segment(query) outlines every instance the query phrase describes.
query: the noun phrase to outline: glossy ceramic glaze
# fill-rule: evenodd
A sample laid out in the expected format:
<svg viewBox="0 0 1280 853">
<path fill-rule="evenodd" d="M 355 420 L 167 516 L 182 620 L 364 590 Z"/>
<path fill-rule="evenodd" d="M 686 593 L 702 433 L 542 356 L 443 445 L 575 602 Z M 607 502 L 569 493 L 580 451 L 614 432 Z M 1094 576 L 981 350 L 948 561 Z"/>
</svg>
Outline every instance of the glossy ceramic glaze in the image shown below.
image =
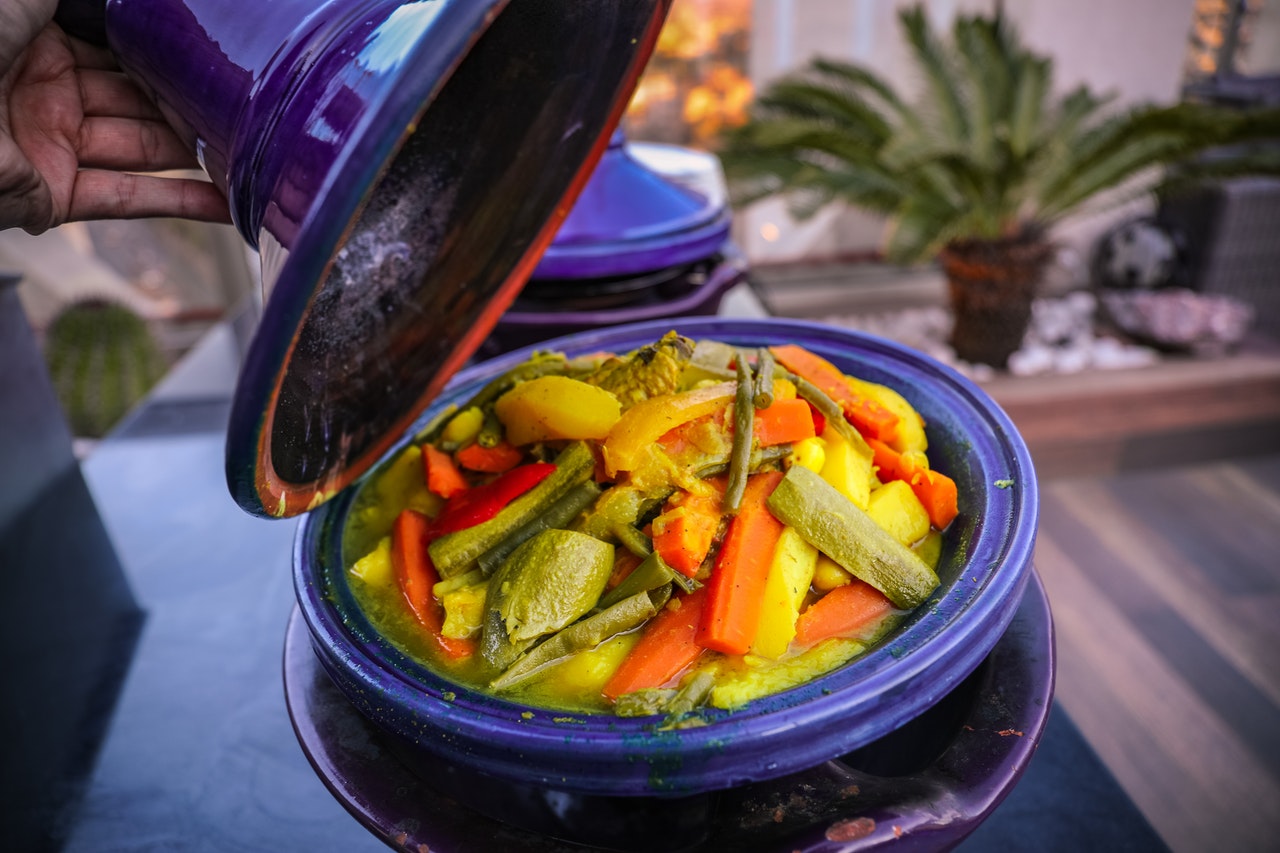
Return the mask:
<svg viewBox="0 0 1280 853">
<path fill-rule="evenodd" d="M 437 853 L 455 853 L 476 848 L 477 840 L 503 837 L 503 850 L 527 853 L 581 853 L 576 844 L 642 853 L 743 850 L 815 853 L 949 849 L 979 826 L 1018 783 L 1037 748 L 1050 712 L 1055 670 L 1052 619 L 1043 588 L 1034 572 L 1011 625 L 977 669 L 939 702 L 903 727 L 854 752 L 778 779 L 685 798 L 604 797 L 506 781 L 474 773 L 420 749 L 406 763 L 403 749 L 352 708 L 318 664 L 304 623 L 295 610 L 287 630 L 284 655 L 285 697 L 297 736 L 313 767 L 334 796 L 378 838 L 407 851 L 422 845 Z"/>
<path fill-rule="evenodd" d="M 122 66 L 152 97 L 227 197 L 236 228 L 261 254 L 264 301 L 261 323 L 244 362 L 228 433 L 227 474 L 232 496 L 250 513 L 272 516 L 298 515 L 335 494 L 379 458 L 476 349 L 526 280 L 608 142 L 660 30 L 670 0 L 551 0 L 535 3 L 481 0 L 282 0 L 248 5 L 217 0 L 106 0 L 105 39 Z"/>
<path fill-rule="evenodd" d="M 603 350 L 624 351 L 652 342 L 672 327 L 693 338 L 710 337 L 742 346 L 799 342 L 851 373 L 898 388 L 926 419 L 933 466 L 957 480 L 962 514 L 947 531 L 939 573 L 943 584 L 884 644 L 846 667 L 798 688 L 753 702 L 735 712 L 709 712 L 704 727 L 657 732 L 653 720 L 570 714 L 529 708 L 457 687 L 407 657 L 377 634 L 352 598 L 340 559 L 345 517 L 356 494 L 350 489 L 303 520 L 295 545 L 295 582 L 299 605 L 322 665 L 358 710 L 398 738 L 473 771 L 562 790 L 611 795 L 683 795 L 779 777 L 845 754 L 900 727 L 945 696 L 986 657 L 1010 622 L 1029 576 L 1037 520 L 1037 486 L 1029 455 L 1011 422 L 983 391 L 948 368 L 891 342 L 823 325 L 777 320 L 744 321 L 706 319 L 638 324 L 572 336 L 544 345 L 573 355 Z M 492 377 L 529 356 L 519 351 L 461 372 L 425 417 L 449 403 L 466 399 Z"/>
<path fill-rule="evenodd" d="M 617 131 L 557 234 L 534 270 L 531 279 L 592 279 L 636 274 L 686 264 L 711 256 L 728 240 L 732 215 L 723 199 L 710 199 L 659 174 L 631 155 L 622 132 Z"/>
</svg>

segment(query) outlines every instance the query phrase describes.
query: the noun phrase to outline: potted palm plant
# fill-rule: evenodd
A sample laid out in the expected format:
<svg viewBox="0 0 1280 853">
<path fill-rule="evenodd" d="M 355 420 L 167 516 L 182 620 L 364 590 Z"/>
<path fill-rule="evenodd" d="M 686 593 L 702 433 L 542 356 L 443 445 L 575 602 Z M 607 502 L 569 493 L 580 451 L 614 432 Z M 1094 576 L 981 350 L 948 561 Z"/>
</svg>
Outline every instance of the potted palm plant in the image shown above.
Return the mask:
<svg viewBox="0 0 1280 853">
<path fill-rule="evenodd" d="M 948 278 L 954 324 L 951 341 L 960 359 L 1001 366 L 1020 345 L 1028 324 L 1035 287 L 1053 254 L 1052 228 L 1108 190 L 1147 192 L 1209 176 L 1280 171 L 1275 142 L 1280 139 L 1280 110 L 1236 110 L 1191 103 L 1115 110 L 1084 86 L 1058 96 L 1053 90 L 1051 60 L 1025 48 L 1004 16 L 957 16 L 949 35 L 931 31 L 919 6 L 900 11 L 900 24 L 924 87 L 911 103 L 871 69 L 818 57 L 798 73 L 775 82 L 757 98 L 747 123 L 726 133 L 720 152 L 737 205 L 784 193 L 801 219 L 836 201 L 852 204 L 887 216 L 886 258 L 901 263 L 937 258 Z M 1232 156 L 1202 156 L 1231 145 Z"/>
</svg>

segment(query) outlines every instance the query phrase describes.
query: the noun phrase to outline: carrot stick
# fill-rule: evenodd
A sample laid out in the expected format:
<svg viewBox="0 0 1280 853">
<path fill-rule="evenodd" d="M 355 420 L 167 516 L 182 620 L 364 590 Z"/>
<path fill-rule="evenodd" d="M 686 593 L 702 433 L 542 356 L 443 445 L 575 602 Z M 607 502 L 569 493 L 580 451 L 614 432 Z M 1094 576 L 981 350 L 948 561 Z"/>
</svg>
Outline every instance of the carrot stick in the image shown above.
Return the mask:
<svg viewBox="0 0 1280 853">
<path fill-rule="evenodd" d="M 662 514 L 654 522 L 653 547 L 670 567 L 689 577 L 694 576 L 709 552 L 720 524 L 722 495 L 726 480 L 722 477 L 707 479 L 707 483 L 716 487 L 719 491 L 710 495 L 694 495 L 684 492 L 669 500 Z"/>
<path fill-rule="evenodd" d="M 469 470 L 486 473 L 502 473 L 516 467 L 524 458 L 522 451 L 504 440 L 491 447 L 485 447 L 477 442 L 469 445 L 457 451 L 455 458 L 459 465 Z"/>
<path fill-rule="evenodd" d="M 865 582 L 855 579 L 851 583 L 832 589 L 802 612 L 796 622 L 795 643 L 801 646 L 809 646 L 830 637 L 853 637 L 893 611 L 893 604 L 880 592 Z"/>
<path fill-rule="evenodd" d="M 695 635 L 703 615 L 707 593 L 704 587 L 688 595 L 676 598 L 646 624 L 640 639 L 602 689 L 602 693 L 613 702 L 623 695 L 637 690 L 663 686 L 677 676 L 703 653 L 704 648 L 696 642 Z"/>
<path fill-rule="evenodd" d="M 738 515 L 731 521 L 708 584 L 707 611 L 697 635 L 698 642 L 705 647 L 730 654 L 744 654 L 750 649 L 757 630 L 762 597 L 773 555 L 783 526 L 766 508 L 765 501 L 783 477 L 782 472 L 764 472 L 752 476 L 747 484 Z"/>
<path fill-rule="evenodd" d="M 449 455 L 430 444 L 424 444 L 422 448 L 426 483 L 429 491 L 446 499 L 459 492 L 468 488 L 467 482 Z"/>
<path fill-rule="evenodd" d="M 839 368 L 817 355 L 797 345 L 789 344 L 770 348 L 776 359 L 788 369 L 820 389 L 840 405 L 847 419 L 865 436 L 888 442 L 893 440 L 897 432 L 898 416 L 879 403 L 857 392 L 844 381 L 844 374 Z"/>
<path fill-rule="evenodd" d="M 799 398 L 777 400 L 771 405 L 756 412 L 754 420 L 754 435 L 759 446 L 764 447 L 796 442 L 817 435 L 811 408 L 807 402 Z"/>
<path fill-rule="evenodd" d="M 939 530 L 945 529 L 958 514 L 958 490 L 955 482 L 944 474 L 914 464 L 908 456 L 899 453 L 880 441 L 869 437 L 868 442 L 873 451 L 873 463 L 878 469 L 878 476 L 882 481 L 901 480 L 907 483 L 928 512 L 931 524 Z"/>
<path fill-rule="evenodd" d="M 416 618 L 426 630 L 438 649 L 449 658 L 458 659 L 470 656 L 477 646 L 473 640 L 447 638 L 441 634 L 444 618 L 442 607 L 432 594 L 432 587 L 441 580 L 430 559 L 427 548 L 430 537 L 431 522 L 426 516 L 414 510 L 406 509 L 401 511 L 392 528 L 392 561 L 398 583 L 405 598 Z"/>
</svg>

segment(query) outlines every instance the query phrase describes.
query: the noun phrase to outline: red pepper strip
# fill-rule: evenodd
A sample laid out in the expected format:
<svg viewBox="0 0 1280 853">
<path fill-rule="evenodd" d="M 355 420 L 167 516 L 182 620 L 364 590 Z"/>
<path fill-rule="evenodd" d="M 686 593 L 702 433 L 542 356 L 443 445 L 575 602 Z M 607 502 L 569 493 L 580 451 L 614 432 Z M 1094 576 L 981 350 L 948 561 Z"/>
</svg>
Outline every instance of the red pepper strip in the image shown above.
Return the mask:
<svg viewBox="0 0 1280 853">
<path fill-rule="evenodd" d="M 555 470 L 555 464 L 547 462 L 538 462 L 516 467 L 506 472 L 488 484 L 474 487 L 457 494 L 445 504 L 441 513 L 432 524 L 431 539 L 479 524 L 492 518 L 509 503 L 534 487 Z"/>
<path fill-rule="evenodd" d="M 392 561 L 397 580 L 405 599 L 418 621 L 425 629 L 439 650 L 446 656 L 454 660 L 470 656 L 476 650 L 476 643 L 470 639 L 456 639 L 444 637 L 441 633 L 444 620 L 443 608 L 433 595 L 433 588 L 440 578 L 430 559 L 427 548 L 431 533 L 431 522 L 426 516 L 414 510 L 404 509 L 392 526 Z"/>
<path fill-rule="evenodd" d="M 422 446 L 425 479 L 428 490 L 434 494 L 447 499 L 468 488 L 467 482 L 450 455 L 428 444 Z"/>
<path fill-rule="evenodd" d="M 898 416 L 877 402 L 867 398 L 850 387 L 844 380 L 844 374 L 834 365 L 817 355 L 797 345 L 790 344 L 770 348 L 777 361 L 793 373 L 805 379 L 824 392 L 841 407 L 847 419 L 866 437 L 872 437 L 887 442 L 892 441 L 897 434 Z"/>
<path fill-rule="evenodd" d="M 825 430 L 826 424 L 826 418 L 818 409 L 809 403 L 815 431 L 815 435 L 821 436 Z"/>
<path fill-rule="evenodd" d="M 747 483 L 739 512 L 731 521 L 707 587 L 709 591 L 705 614 L 696 638 L 703 647 L 731 654 L 743 654 L 750 650 L 756 634 L 766 580 L 783 526 L 768 510 L 765 503 L 783 477 L 782 472 L 764 472 L 752 476 Z"/>
<path fill-rule="evenodd" d="M 524 452 L 503 440 L 493 447 L 484 447 L 478 443 L 473 443 L 457 451 L 455 458 L 458 464 L 469 470 L 487 473 L 501 473 L 512 469 L 524 459 Z"/>
<path fill-rule="evenodd" d="M 908 456 L 901 454 L 882 442 L 868 438 L 868 443 L 874 452 L 873 463 L 878 469 L 878 476 L 882 481 L 901 480 L 907 483 L 925 508 L 933 526 L 939 530 L 945 529 L 958 514 L 958 489 L 954 481 L 945 475 L 927 468 L 919 467 L 913 464 Z"/>
</svg>

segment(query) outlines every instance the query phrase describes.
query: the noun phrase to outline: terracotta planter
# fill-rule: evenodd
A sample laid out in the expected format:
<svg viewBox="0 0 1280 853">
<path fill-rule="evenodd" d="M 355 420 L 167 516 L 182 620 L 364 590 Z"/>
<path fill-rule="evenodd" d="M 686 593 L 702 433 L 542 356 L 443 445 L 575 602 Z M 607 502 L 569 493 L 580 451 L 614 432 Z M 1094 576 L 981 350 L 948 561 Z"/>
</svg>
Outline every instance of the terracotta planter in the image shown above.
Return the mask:
<svg viewBox="0 0 1280 853">
<path fill-rule="evenodd" d="M 959 358 L 969 362 L 986 364 L 1000 368 L 1005 367 L 1009 356 L 1020 347 L 1030 322 L 1032 301 L 1044 269 L 1053 253 L 1053 247 L 1043 240 L 1023 238 L 1001 241 L 971 240 L 951 242 L 940 252 L 939 259 L 947 275 L 954 322 L 950 342 Z"/>
</svg>

